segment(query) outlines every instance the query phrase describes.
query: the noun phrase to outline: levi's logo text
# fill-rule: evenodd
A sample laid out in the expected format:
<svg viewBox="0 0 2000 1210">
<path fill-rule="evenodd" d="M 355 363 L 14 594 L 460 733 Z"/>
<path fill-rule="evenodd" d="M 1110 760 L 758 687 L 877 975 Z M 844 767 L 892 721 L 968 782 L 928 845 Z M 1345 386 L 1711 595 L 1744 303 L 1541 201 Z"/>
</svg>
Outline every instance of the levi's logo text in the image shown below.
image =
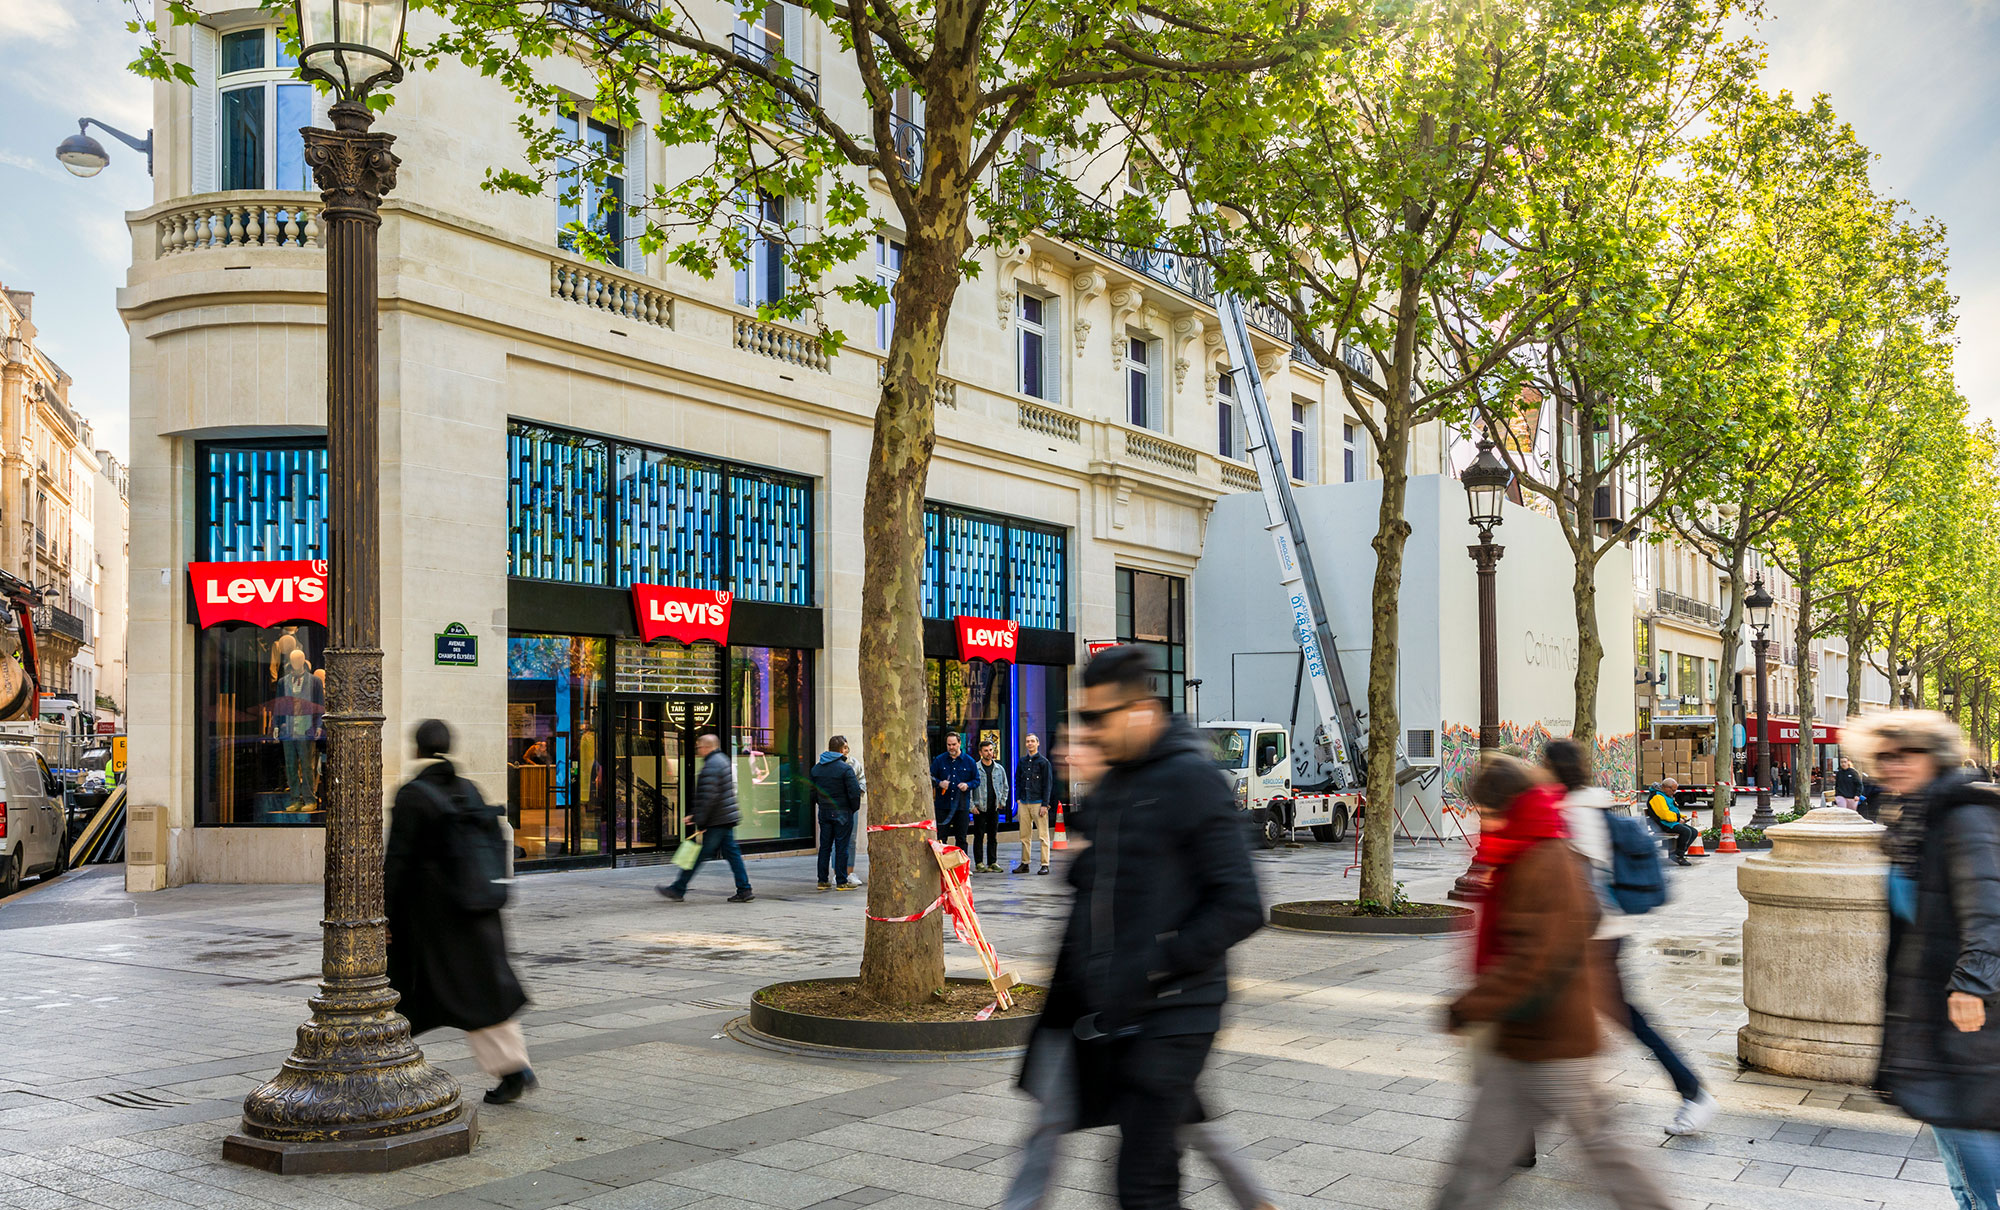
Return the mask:
<svg viewBox="0 0 2000 1210">
<path fill-rule="evenodd" d="M 289 622 L 328 623 L 328 569 L 324 559 L 259 562 L 193 562 L 187 565 L 199 623 L 204 628 L 226 622 L 246 622 L 263 627 Z"/>
<path fill-rule="evenodd" d="M 650 642 L 665 636 L 687 644 L 707 639 L 720 644 L 727 644 L 732 600 L 731 592 L 642 584 L 635 584 L 632 588 L 641 641 Z"/>
<path fill-rule="evenodd" d="M 1019 622 L 1015 621 L 960 616 L 956 619 L 959 641 L 959 656 L 961 660 L 985 659 L 990 662 L 1015 660 L 1018 643 Z"/>
</svg>

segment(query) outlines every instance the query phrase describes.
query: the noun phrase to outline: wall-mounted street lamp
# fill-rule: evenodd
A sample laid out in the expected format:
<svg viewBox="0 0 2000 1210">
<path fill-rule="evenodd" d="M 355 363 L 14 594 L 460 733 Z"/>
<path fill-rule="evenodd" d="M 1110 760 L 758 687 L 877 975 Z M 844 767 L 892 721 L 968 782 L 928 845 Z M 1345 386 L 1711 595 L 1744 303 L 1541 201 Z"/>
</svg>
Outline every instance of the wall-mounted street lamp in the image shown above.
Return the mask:
<svg viewBox="0 0 2000 1210">
<path fill-rule="evenodd" d="M 61 142 L 56 150 L 56 157 L 70 173 L 83 178 L 92 177 L 109 165 L 110 157 L 104 146 L 87 132 L 93 125 L 145 156 L 148 175 L 153 173 L 153 137 L 150 129 L 143 140 L 93 118 L 85 117 L 78 120 L 79 131 Z"/>
</svg>

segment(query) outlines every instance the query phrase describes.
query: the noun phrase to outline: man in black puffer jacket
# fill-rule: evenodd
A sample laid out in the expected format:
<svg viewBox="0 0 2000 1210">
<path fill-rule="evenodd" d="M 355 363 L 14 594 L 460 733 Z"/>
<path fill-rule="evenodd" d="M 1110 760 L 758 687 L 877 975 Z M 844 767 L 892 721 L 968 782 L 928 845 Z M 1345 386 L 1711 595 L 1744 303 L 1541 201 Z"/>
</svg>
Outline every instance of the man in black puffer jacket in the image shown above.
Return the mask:
<svg viewBox="0 0 2000 1210">
<path fill-rule="evenodd" d="M 1122 1136 L 1115 1181 L 1122 1210 L 1171 1210 L 1181 1205 L 1176 1129 L 1198 1116 L 1194 1085 L 1206 1061 L 1228 994 L 1226 953 L 1262 925 L 1263 911 L 1246 839 L 1227 784 L 1213 763 L 1211 748 L 1185 719 L 1172 716 L 1152 688 L 1153 665 L 1144 649 L 1123 645 L 1095 656 L 1083 673 L 1085 734 L 1108 766 L 1090 795 L 1087 848 L 1069 871 L 1075 894 L 1044 1013 L 1023 1071 L 1023 1083 L 1039 1096 L 1055 1095 L 1042 1073 L 1067 1065 L 1076 1078 L 1062 1081 L 1075 1104 L 1065 1123 L 1076 1129 L 1116 1123 Z"/>
<path fill-rule="evenodd" d="M 714 732 L 704 732 L 696 740 L 696 750 L 701 762 L 685 823 L 689 831 L 701 833 L 701 847 L 694 865 L 681 871 L 674 883 L 657 887 L 659 894 L 676 901 L 683 900 L 692 875 L 708 860 L 719 857 L 727 861 L 735 880 L 736 892 L 728 902 L 745 904 L 755 898 L 734 833 L 740 821 L 734 773 L 728 758 L 720 749 L 719 739 Z"/>
<path fill-rule="evenodd" d="M 1890 866 L 1888 885 L 1890 920 L 1883 1043 L 1876 1085 L 1901 1110 L 1932 1127 L 1945 1171 L 1961 1205 L 1994 1206 L 2000 1186 L 2000 1016 L 1989 1011 L 2000 994 L 2000 790 L 1959 765 L 1965 742 L 1956 724 L 1941 712 L 1901 711 L 1865 717 L 1847 731 L 1858 738 L 1865 764 L 1889 794 L 1881 814 Z"/>
</svg>

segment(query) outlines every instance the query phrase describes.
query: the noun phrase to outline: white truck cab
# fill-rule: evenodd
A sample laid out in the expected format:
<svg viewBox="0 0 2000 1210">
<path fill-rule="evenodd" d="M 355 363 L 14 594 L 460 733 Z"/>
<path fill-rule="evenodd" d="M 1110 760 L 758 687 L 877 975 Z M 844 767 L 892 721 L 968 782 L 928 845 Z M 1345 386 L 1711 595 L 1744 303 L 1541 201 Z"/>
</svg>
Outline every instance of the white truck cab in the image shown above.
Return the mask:
<svg viewBox="0 0 2000 1210">
<path fill-rule="evenodd" d="M 1238 808 L 1248 814 L 1256 831 L 1272 843 L 1287 838 L 1293 828 L 1310 827 L 1317 841 L 1336 843 L 1345 838 L 1360 796 L 1351 794 L 1297 795 L 1292 780 L 1292 740 L 1287 726 L 1261 721 L 1221 720 L 1199 725 L 1212 743 L 1217 767 L 1230 779 Z"/>
</svg>

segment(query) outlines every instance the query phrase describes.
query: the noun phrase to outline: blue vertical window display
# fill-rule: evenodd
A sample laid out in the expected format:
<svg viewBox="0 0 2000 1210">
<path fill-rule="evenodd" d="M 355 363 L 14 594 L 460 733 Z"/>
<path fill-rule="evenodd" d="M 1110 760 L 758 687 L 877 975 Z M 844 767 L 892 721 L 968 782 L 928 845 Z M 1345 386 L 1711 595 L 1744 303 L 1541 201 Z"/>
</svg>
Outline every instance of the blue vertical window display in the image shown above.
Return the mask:
<svg viewBox="0 0 2000 1210">
<path fill-rule="evenodd" d="M 727 590 L 743 600 L 805 606 L 814 604 L 812 484 L 808 479 L 516 421 L 509 426 L 510 576 L 622 588 L 639 582 Z"/>
<path fill-rule="evenodd" d="M 923 604 L 926 617 L 949 618 L 961 615 L 1012 619 L 1027 627 L 1067 630 L 1067 535 L 1064 529 L 939 505 L 929 505 L 925 514 L 926 554 L 923 582 Z"/>
<path fill-rule="evenodd" d="M 601 586 L 610 582 L 603 502 L 607 488 L 610 457 L 608 442 L 572 433 L 533 426 L 512 425 L 508 437 L 509 487 L 509 575 Z"/>
<path fill-rule="evenodd" d="M 202 527 L 197 555 L 204 561 L 271 561 L 326 558 L 327 540 L 327 449 L 249 445 L 204 445 L 199 456 L 202 477 L 198 492 Z"/>
<path fill-rule="evenodd" d="M 616 584 L 627 587 L 634 583 L 667 584 L 690 588 L 725 589 L 725 536 L 721 526 L 724 472 L 716 466 L 652 450 L 622 445 L 618 451 L 615 507 L 616 523 Z"/>
</svg>

